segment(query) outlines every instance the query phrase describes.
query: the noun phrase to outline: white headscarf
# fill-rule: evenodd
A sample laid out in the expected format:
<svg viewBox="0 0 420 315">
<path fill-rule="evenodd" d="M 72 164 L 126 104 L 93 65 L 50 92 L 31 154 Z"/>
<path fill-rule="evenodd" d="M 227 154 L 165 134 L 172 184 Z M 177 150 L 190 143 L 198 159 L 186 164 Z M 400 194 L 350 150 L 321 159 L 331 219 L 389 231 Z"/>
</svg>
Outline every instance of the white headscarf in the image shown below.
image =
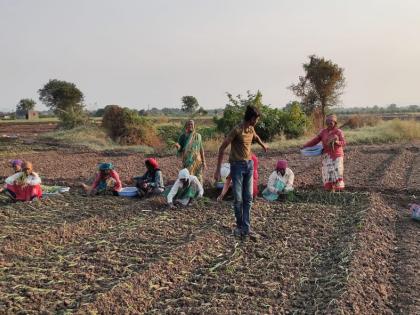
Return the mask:
<svg viewBox="0 0 420 315">
<path fill-rule="evenodd" d="M 189 169 L 183 168 L 185 169 L 180 170 L 178 175 L 178 179 L 189 179 L 190 174 L 188 170 Z"/>
</svg>

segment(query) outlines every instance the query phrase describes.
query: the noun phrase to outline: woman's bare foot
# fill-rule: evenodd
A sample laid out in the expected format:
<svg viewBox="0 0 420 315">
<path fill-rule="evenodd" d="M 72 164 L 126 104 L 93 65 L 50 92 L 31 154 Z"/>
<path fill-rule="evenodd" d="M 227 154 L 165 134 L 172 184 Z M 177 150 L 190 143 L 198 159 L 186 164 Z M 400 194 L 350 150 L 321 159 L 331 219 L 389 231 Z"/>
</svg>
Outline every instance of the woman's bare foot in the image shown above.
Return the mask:
<svg viewBox="0 0 420 315">
<path fill-rule="evenodd" d="M 90 187 L 87 185 L 83 183 L 81 183 L 81 186 L 85 192 L 85 193 L 90 194 L 91 192 L 91 187 Z"/>
</svg>

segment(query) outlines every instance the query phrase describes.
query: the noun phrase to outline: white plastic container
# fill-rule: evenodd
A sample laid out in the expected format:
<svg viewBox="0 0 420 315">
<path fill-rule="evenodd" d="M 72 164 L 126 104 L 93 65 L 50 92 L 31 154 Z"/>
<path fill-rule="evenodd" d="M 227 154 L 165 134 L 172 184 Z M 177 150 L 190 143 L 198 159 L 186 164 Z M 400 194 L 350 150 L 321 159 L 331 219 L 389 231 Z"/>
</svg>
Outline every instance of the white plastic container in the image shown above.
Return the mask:
<svg viewBox="0 0 420 315">
<path fill-rule="evenodd" d="M 125 187 L 121 189 L 121 190 L 118 194 L 123 197 L 134 197 L 138 195 L 138 192 L 137 187 Z"/>
</svg>

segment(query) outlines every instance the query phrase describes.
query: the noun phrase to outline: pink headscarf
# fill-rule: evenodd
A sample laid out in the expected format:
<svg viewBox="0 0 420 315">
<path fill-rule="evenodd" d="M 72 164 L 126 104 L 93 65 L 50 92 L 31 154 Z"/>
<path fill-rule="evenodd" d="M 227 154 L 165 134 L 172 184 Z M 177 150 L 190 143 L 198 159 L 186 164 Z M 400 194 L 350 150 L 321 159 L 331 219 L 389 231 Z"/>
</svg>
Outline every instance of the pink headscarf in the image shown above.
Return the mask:
<svg viewBox="0 0 420 315">
<path fill-rule="evenodd" d="M 276 170 L 282 169 L 286 169 L 288 165 L 288 162 L 285 160 L 278 160 L 277 164 L 276 165 Z"/>
</svg>

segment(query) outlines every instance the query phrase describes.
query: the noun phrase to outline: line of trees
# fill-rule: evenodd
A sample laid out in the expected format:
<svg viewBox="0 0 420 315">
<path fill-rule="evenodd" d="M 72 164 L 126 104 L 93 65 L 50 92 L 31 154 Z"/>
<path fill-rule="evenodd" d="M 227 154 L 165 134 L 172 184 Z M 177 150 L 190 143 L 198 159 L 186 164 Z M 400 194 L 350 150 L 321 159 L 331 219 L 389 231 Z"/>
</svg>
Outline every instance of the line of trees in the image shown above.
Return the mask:
<svg viewBox="0 0 420 315">
<path fill-rule="evenodd" d="M 420 105 L 399 106 L 395 104 L 390 104 L 387 106 L 381 107 L 376 105 L 372 107 L 362 107 L 342 108 L 338 108 L 334 110 L 336 113 L 343 114 L 381 114 L 404 113 L 413 113 L 420 112 Z"/>
<path fill-rule="evenodd" d="M 248 92 L 244 98 L 240 95 L 235 97 L 228 93 L 228 103 L 224 109 L 223 117 L 214 119 L 220 131 L 231 127 L 232 121 L 236 121 L 238 116 L 247 104 L 253 104 L 259 107 L 267 118 L 262 120 L 260 134 L 266 133 L 266 139 L 273 138 L 273 132 L 267 130 L 277 129 L 288 135 L 300 135 L 301 129 L 308 125 L 309 120 L 321 124 L 325 121 L 325 117 L 332 109 L 340 103 L 340 98 L 344 91 L 345 85 L 344 69 L 332 61 L 312 54 L 307 62 L 303 64 L 304 75 L 298 77 L 298 82 L 293 84 L 288 87 L 300 101 L 298 102 L 291 102 L 282 110 L 273 108 L 262 103 L 262 95 L 260 91 L 255 94 Z M 87 121 L 88 115 L 84 103 L 84 96 L 74 83 L 54 79 L 47 82 L 39 91 L 39 100 L 49 108 L 61 121 L 63 127 L 72 128 Z M 194 96 L 186 95 L 181 98 L 181 106 L 177 109 L 170 108 L 145 110 L 138 111 L 140 115 L 154 114 L 175 115 L 205 115 L 209 112 L 204 110 Z M 420 112 L 420 106 L 414 105 L 399 108 L 395 103 L 383 108 L 376 106 L 372 108 L 336 108 L 335 113 L 382 113 L 405 112 Z M 36 102 L 31 99 L 21 99 L 16 107 L 17 112 L 26 112 L 34 109 Z M 99 109 L 94 115 L 103 115 L 105 109 Z M 217 115 L 218 110 L 212 110 L 213 114 Z M 287 120 L 294 120 L 295 126 Z"/>
</svg>

